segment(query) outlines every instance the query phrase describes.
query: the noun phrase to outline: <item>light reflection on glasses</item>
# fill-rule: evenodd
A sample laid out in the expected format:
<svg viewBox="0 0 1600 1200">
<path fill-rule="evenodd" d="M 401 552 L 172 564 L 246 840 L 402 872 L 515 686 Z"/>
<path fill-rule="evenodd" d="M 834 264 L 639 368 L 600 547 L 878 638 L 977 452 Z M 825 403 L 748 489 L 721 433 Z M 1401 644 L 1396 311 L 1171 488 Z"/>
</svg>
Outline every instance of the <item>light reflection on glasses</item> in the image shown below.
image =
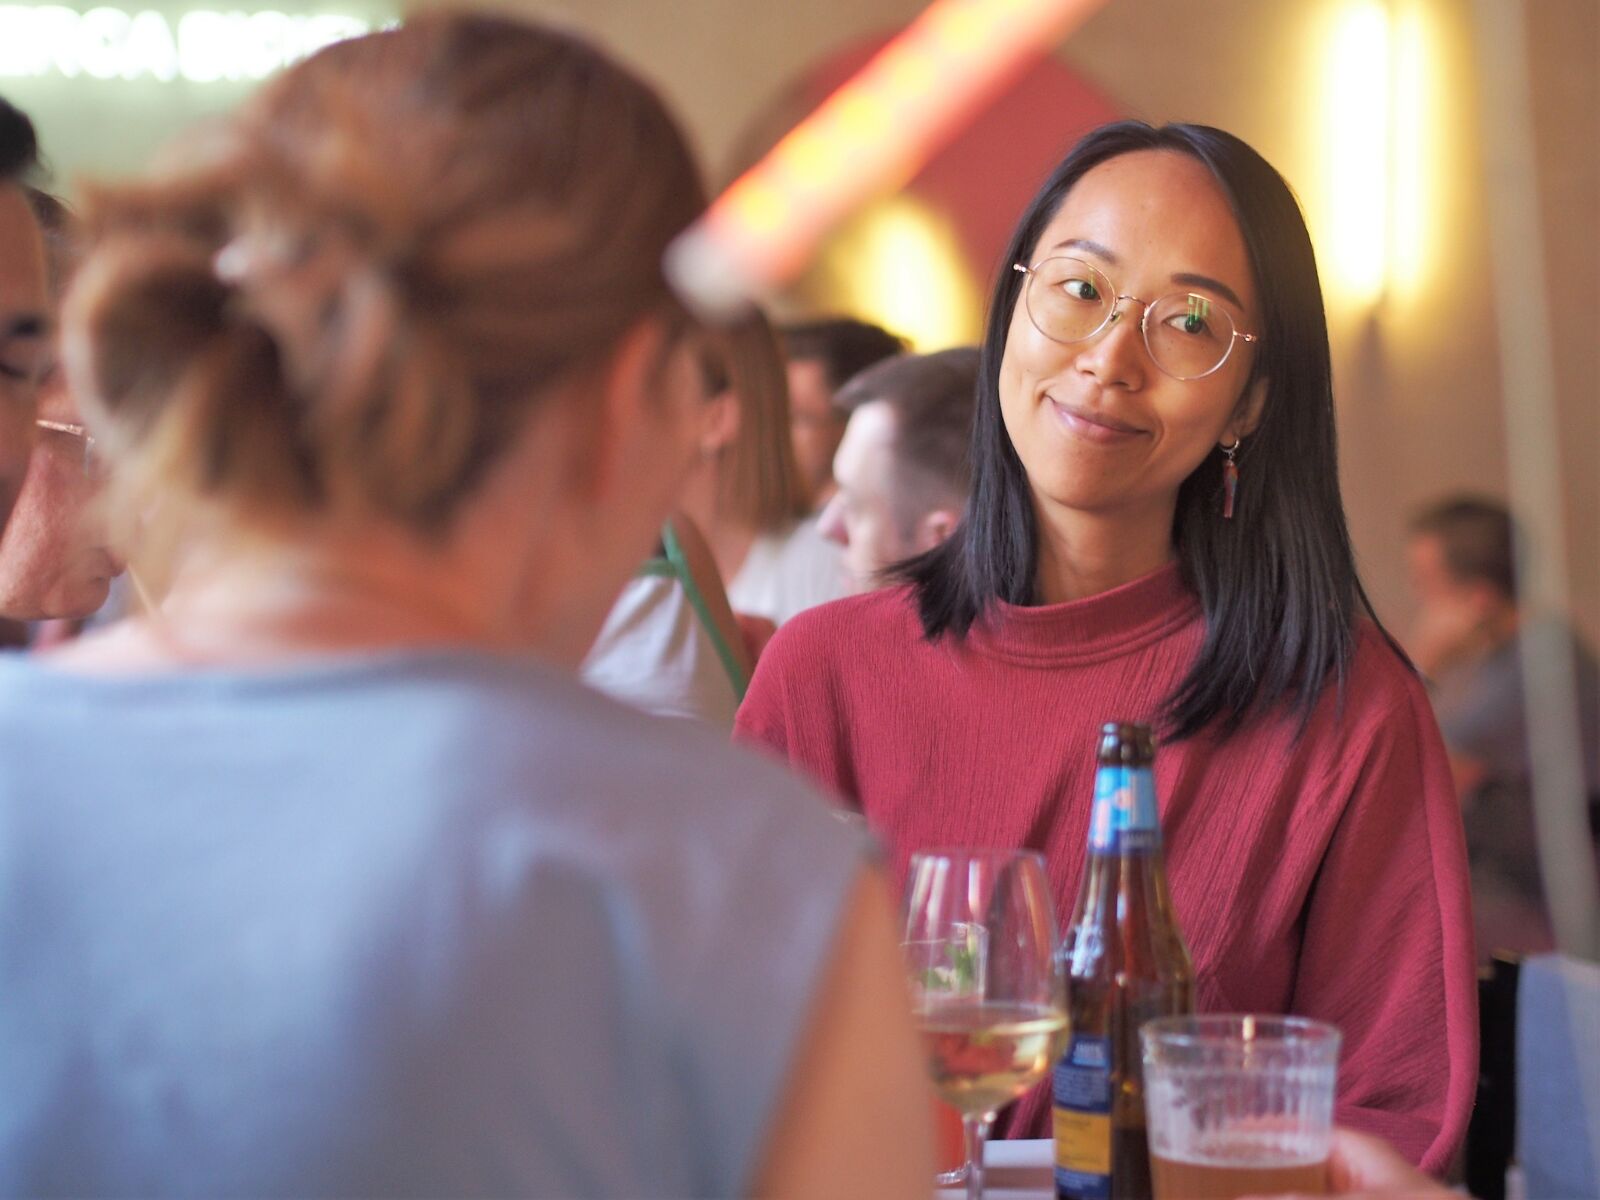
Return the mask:
<svg viewBox="0 0 1600 1200">
<path fill-rule="evenodd" d="M 74 438 L 81 443 L 82 451 L 81 465 L 84 473 L 92 478 L 98 478 L 101 474 L 99 461 L 95 452 L 96 440 L 81 423 L 66 422 L 43 418 L 36 418 L 35 425 L 40 429 Z"/>
</svg>

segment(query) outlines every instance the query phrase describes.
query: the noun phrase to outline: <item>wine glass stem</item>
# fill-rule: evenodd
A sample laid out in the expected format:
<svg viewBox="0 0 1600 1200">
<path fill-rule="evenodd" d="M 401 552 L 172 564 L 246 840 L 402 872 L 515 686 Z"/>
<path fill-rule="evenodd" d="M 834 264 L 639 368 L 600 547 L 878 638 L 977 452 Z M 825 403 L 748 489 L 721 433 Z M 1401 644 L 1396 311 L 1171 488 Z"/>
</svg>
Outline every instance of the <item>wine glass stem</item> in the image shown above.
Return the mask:
<svg viewBox="0 0 1600 1200">
<path fill-rule="evenodd" d="M 990 1127 L 995 1115 L 991 1112 L 978 1115 L 963 1114 L 964 1136 L 967 1161 L 967 1200 L 982 1200 L 985 1180 L 984 1149 Z"/>
</svg>

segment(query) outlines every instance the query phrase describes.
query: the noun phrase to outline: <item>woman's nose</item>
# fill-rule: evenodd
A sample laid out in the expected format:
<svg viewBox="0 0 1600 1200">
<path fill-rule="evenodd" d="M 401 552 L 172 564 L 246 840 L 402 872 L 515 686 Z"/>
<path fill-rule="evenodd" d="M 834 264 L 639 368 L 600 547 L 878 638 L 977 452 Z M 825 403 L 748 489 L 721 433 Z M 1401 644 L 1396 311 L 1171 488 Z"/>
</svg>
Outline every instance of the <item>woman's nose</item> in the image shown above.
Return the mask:
<svg viewBox="0 0 1600 1200">
<path fill-rule="evenodd" d="M 1137 387 L 1142 383 L 1147 365 L 1140 320 L 1143 312 L 1142 302 L 1132 296 L 1118 296 L 1111 315 L 1102 329 L 1084 344 L 1077 361 L 1078 368 L 1093 377 L 1103 386 Z"/>
</svg>

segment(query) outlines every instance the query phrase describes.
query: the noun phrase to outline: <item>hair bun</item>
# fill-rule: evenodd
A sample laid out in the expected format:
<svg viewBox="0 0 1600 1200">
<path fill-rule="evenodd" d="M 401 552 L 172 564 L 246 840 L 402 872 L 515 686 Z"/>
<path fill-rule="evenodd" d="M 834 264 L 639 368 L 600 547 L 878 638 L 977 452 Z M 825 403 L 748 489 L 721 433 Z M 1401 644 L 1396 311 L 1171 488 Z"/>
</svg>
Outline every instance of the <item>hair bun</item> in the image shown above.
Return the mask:
<svg viewBox="0 0 1600 1200">
<path fill-rule="evenodd" d="M 178 510 L 185 491 L 231 510 L 230 520 L 282 526 L 316 515 L 389 518 L 419 530 L 439 531 L 562 382 L 605 361 L 634 322 L 676 313 L 659 266 L 663 249 L 703 206 L 703 192 L 688 146 L 651 89 L 578 39 L 505 18 L 428 13 L 394 29 L 329 46 L 280 75 L 167 175 L 91 192 L 87 213 L 97 248 L 74 303 L 78 387 L 101 409 L 121 507 L 136 511 L 158 496 Z"/>
<path fill-rule="evenodd" d="M 105 241 L 75 279 L 64 312 L 66 366 L 95 426 L 107 437 L 109 453 L 116 458 L 120 445 L 137 440 L 150 455 L 140 466 L 201 495 L 213 493 L 222 481 L 256 477 L 255 486 L 283 487 L 282 454 L 257 453 L 294 439 L 284 418 L 289 398 L 284 390 L 277 345 L 266 330 L 247 316 L 235 290 L 216 273 L 208 247 L 171 233 L 128 234 Z M 308 472 L 292 471 L 294 489 L 304 494 L 316 488 Z M 302 463 L 302 453 L 287 458 Z"/>
</svg>

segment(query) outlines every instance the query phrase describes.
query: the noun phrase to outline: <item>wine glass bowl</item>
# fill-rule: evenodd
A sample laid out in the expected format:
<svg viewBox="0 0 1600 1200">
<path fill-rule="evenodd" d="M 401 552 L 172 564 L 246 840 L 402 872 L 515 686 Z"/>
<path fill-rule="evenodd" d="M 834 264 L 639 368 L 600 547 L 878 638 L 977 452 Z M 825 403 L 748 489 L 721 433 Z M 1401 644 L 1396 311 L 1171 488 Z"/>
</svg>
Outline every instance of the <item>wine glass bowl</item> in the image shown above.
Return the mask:
<svg viewBox="0 0 1600 1200">
<path fill-rule="evenodd" d="M 911 860 L 903 944 L 915 1019 L 923 1038 L 935 1091 L 962 1115 L 966 1136 L 968 1197 L 977 1200 L 983 1194 L 982 1151 L 988 1128 L 999 1109 L 1044 1079 L 1055 1061 L 1068 1023 L 1063 991 L 1055 956 L 1056 922 L 1042 858 L 1030 851 L 961 849 L 917 852 Z"/>
</svg>

